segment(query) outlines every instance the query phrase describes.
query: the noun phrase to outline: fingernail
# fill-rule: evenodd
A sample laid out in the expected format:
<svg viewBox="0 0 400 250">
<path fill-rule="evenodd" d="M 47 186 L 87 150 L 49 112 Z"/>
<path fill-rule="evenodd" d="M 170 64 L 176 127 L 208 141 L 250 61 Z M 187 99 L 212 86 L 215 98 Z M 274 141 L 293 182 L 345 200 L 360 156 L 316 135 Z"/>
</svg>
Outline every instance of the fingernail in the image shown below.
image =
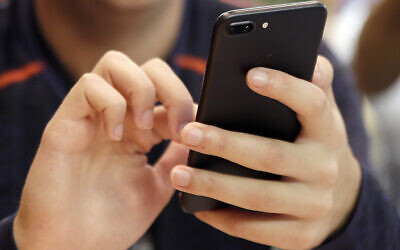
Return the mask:
<svg viewBox="0 0 400 250">
<path fill-rule="evenodd" d="M 144 112 L 141 118 L 140 122 L 143 129 L 145 129 L 149 130 L 153 128 L 154 119 L 153 112 L 152 110 L 147 110 L 149 111 Z"/>
<path fill-rule="evenodd" d="M 123 124 L 122 124 L 118 126 L 117 126 L 114 131 L 114 135 L 115 139 L 119 141 L 120 140 L 122 139 L 123 133 Z"/>
<path fill-rule="evenodd" d="M 186 187 L 190 184 L 191 176 L 190 172 L 179 167 L 174 169 L 173 170 L 171 174 L 171 178 L 174 185 L 182 187 Z"/>
<path fill-rule="evenodd" d="M 261 88 L 265 86 L 268 82 L 268 75 L 265 71 L 258 69 L 254 69 L 250 71 L 248 76 L 250 84 L 257 88 Z"/>
<path fill-rule="evenodd" d="M 196 127 L 191 127 L 187 128 L 187 127 L 183 130 L 182 135 L 182 142 L 187 145 L 192 146 L 196 146 L 200 145 L 203 139 L 203 131 L 200 129 Z"/>
</svg>

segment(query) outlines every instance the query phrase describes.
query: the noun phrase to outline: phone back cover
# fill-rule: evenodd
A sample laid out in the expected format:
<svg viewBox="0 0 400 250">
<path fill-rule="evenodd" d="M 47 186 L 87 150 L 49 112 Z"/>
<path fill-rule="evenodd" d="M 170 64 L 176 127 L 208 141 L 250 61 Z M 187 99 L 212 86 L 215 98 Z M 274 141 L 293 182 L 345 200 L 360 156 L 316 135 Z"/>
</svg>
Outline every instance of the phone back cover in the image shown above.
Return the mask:
<svg viewBox="0 0 400 250">
<path fill-rule="evenodd" d="M 239 13 L 234 11 L 221 15 L 215 24 L 214 33 L 205 76 L 196 121 L 228 130 L 246 133 L 288 141 L 294 141 L 300 129 L 300 125 L 294 112 L 279 102 L 257 94 L 250 90 L 246 83 L 246 74 L 253 67 L 264 67 L 280 70 L 296 77 L 311 81 L 326 19 L 326 8 L 321 4 L 317 3 L 306 6 L 283 7 L 269 10 L 261 9 Z M 271 174 L 252 170 L 218 157 L 211 156 L 191 151 L 189 155 L 188 166 L 215 171 L 223 173 L 265 179 L 280 178 Z M 183 193 L 180 200 L 183 210 L 190 213 L 224 207 L 228 205 L 212 199 Z M 255 23 L 255 29 L 251 33 L 236 35 L 229 35 L 227 29 L 232 22 L 251 21 Z M 262 23 L 269 22 L 268 28 L 262 29 Z"/>
</svg>

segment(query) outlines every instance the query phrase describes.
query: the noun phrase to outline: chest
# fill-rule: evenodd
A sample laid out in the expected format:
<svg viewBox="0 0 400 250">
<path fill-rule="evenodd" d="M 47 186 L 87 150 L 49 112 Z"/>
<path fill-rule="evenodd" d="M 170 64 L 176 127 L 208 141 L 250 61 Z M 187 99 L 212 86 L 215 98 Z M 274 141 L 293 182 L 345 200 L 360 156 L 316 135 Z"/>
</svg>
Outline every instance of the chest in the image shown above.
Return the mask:
<svg viewBox="0 0 400 250">
<path fill-rule="evenodd" d="M 18 204 L 19 196 L 23 186 L 30 165 L 40 142 L 41 134 L 52 115 L 61 101 L 38 76 L 28 82 L 18 83 L 3 89 L 0 92 L 0 216 L 6 215 L 13 211 Z"/>
</svg>

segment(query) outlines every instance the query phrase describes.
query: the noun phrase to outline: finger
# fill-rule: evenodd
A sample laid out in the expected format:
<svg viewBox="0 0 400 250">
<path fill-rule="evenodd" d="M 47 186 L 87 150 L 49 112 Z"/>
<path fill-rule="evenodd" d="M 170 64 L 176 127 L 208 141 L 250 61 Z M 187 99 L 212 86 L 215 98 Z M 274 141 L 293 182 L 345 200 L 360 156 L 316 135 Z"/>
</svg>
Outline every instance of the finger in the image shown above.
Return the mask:
<svg viewBox="0 0 400 250">
<path fill-rule="evenodd" d="M 75 85 L 65 99 L 60 107 L 57 115 L 62 119 L 69 120 L 82 119 L 86 120 L 90 117 L 99 113 L 103 116 L 106 133 L 112 140 L 121 140 L 123 133 L 123 125 L 127 106 L 126 101 L 121 94 L 96 74 L 84 74 L 81 78 Z"/>
<path fill-rule="evenodd" d="M 135 124 L 138 128 L 147 130 L 153 128 L 153 107 L 154 107 L 156 91 L 154 85 L 141 68 L 132 61 L 125 55 L 119 52 L 112 51 L 106 53 L 95 67 L 92 72 L 104 78 L 109 83 L 119 90 L 123 96 L 127 99 L 129 108 L 133 111 Z"/>
<path fill-rule="evenodd" d="M 201 153 L 220 157 L 248 168 L 256 170 L 294 178 L 298 180 L 309 181 L 317 181 L 335 178 L 336 168 L 328 166 L 321 167 L 316 163 L 314 155 L 319 154 L 319 148 L 306 144 L 297 144 L 241 133 L 224 130 L 216 127 L 198 123 L 190 123 L 181 131 L 181 142 L 191 149 Z"/>
<path fill-rule="evenodd" d="M 154 130 L 162 139 L 166 140 L 171 139 L 171 135 L 168 126 L 168 115 L 167 111 L 163 106 L 159 105 L 155 107 L 154 112 Z M 194 120 L 196 115 L 198 106 L 197 104 L 193 104 L 193 117 L 192 119 Z"/>
<path fill-rule="evenodd" d="M 328 99 L 323 90 L 315 85 L 301 79 L 299 79 L 282 72 L 265 68 L 256 68 L 249 71 L 247 78 L 248 86 L 257 93 L 271 98 L 282 103 L 295 111 L 303 127 L 303 131 L 308 135 L 311 135 L 320 138 L 324 136 L 328 133 L 329 124 L 332 123 L 332 115 Z"/>
<path fill-rule="evenodd" d="M 334 75 L 334 71 L 333 67 L 327 58 L 326 58 L 322 56 L 318 56 L 313 78 L 312 83 L 313 83 L 324 91 L 329 100 L 332 104 L 336 104 L 335 100 L 332 85 Z"/>
<path fill-rule="evenodd" d="M 135 142 L 135 147 L 131 150 L 137 150 L 133 152 L 137 152 L 139 147 L 139 152 L 144 153 L 148 153 L 154 145 L 156 145 L 162 141 L 160 140 L 171 140 L 171 135 L 168 126 L 169 123 L 168 118 L 168 112 L 163 106 L 159 105 L 154 108 L 154 126 L 152 130 L 137 130 L 133 127 L 128 127 L 124 129 L 129 129 L 130 133 L 130 139 Z M 194 115 L 197 111 L 197 104 L 193 105 Z M 131 125 L 128 122 L 127 125 Z"/>
<path fill-rule="evenodd" d="M 172 138 L 171 137 L 168 126 L 168 115 L 167 111 L 163 106 L 159 105 L 155 107 L 154 112 L 154 125 L 153 129 L 163 140 L 167 140 Z"/>
<path fill-rule="evenodd" d="M 325 211 L 325 198 L 323 193 L 317 194 L 311 189 L 301 183 L 293 182 L 273 181 L 223 174 L 216 172 L 182 166 L 176 166 L 171 173 L 171 184 L 178 190 L 200 196 L 212 198 L 238 207 L 254 211 L 270 213 L 285 214 L 305 218 L 311 218 L 322 215 Z"/>
<path fill-rule="evenodd" d="M 150 151 L 153 146 L 157 144 L 162 140 L 167 140 L 171 139 L 171 135 L 168 126 L 169 122 L 168 121 L 168 112 L 163 106 L 159 105 L 154 108 L 154 125 L 153 130 L 137 130 L 133 127 L 129 127 L 124 129 L 129 129 L 131 138 L 135 143 L 135 145 L 139 147 L 140 151 L 138 152 L 146 153 Z M 197 110 L 197 105 L 193 105 L 194 114 Z M 138 148 L 134 146 L 133 150 L 138 150 Z M 131 125 L 128 122 L 127 125 Z"/>
<path fill-rule="evenodd" d="M 313 227 L 295 218 L 289 216 L 257 213 L 253 212 L 245 211 L 233 208 L 202 212 L 195 214 L 197 218 L 215 228 L 235 237 L 242 238 L 259 244 L 277 247 L 283 249 L 310 249 L 320 244 L 317 239 L 318 233 L 318 227 Z"/>
<path fill-rule="evenodd" d="M 167 184 L 165 185 L 172 188 L 170 184 L 169 178 L 172 168 L 178 165 L 185 164 L 187 160 L 187 158 L 189 151 L 187 148 L 182 145 L 172 142 L 171 142 L 167 149 L 162 156 L 157 162 L 154 166 L 155 171 L 160 175 L 163 181 L 163 182 Z"/>
<path fill-rule="evenodd" d="M 151 79 L 155 86 L 157 91 L 157 95 L 164 106 L 168 111 L 169 129 L 172 139 L 179 141 L 179 133 L 183 126 L 193 120 L 193 100 L 189 92 L 183 83 L 166 63 L 159 59 L 152 59 L 142 66 L 143 71 L 146 72 L 147 76 Z"/>
</svg>

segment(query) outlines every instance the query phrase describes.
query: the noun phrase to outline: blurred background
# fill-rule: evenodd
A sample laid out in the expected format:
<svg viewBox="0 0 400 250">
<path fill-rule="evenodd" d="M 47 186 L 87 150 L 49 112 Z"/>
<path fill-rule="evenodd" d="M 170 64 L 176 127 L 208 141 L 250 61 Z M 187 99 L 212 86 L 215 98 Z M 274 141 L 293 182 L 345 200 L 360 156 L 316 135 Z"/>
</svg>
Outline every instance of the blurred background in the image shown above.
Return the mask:
<svg viewBox="0 0 400 250">
<path fill-rule="evenodd" d="M 329 12 L 328 21 L 325 33 L 325 39 L 338 57 L 345 63 L 349 64 L 352 60 L 357 42 L 362 28 L 372 9 L 377 3 L 380 0 L 321 0 L 327 7 Z M 253 2 L 260 5 L 269 4 L 289 3 L 294 2 L 301 2 L 297 0 L 254 0 Z"/>
</svg>

